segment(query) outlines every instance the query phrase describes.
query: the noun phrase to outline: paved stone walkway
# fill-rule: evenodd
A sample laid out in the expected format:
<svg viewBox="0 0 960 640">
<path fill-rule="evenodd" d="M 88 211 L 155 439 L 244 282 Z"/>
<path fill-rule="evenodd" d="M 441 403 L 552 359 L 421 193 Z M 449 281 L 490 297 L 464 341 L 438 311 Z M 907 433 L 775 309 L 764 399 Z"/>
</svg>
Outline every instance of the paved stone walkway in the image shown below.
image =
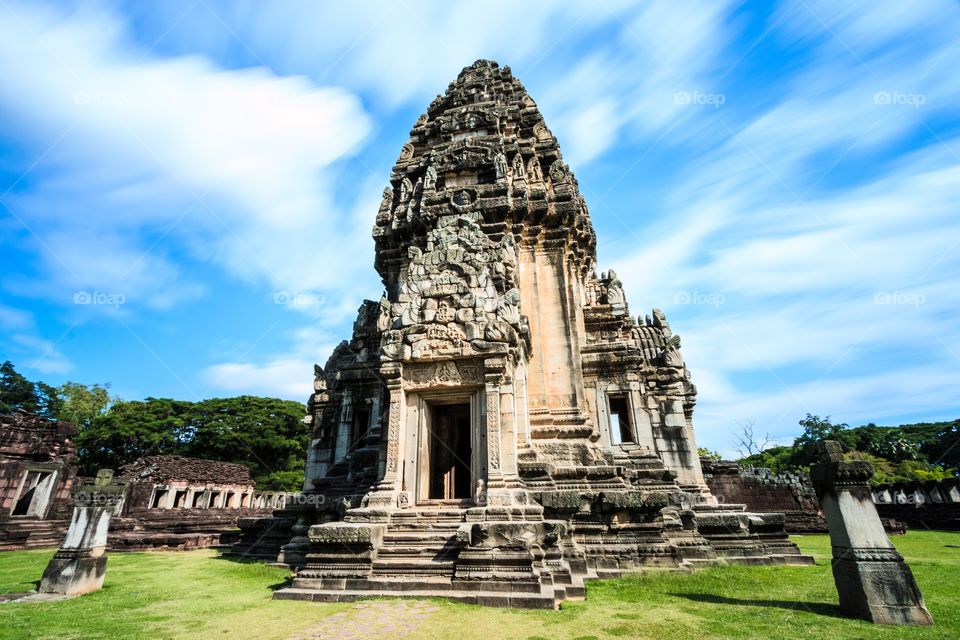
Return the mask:
<svg viewBox="0 0 960 640">
<path fill-rule="evenodd" d="M 438 607 L 430 602 L 410 600 L 389 600 L 391 601 L 359 602 L 349 609 L 329 616 L 310 628 L 294 635 L 290 640 L 368 640 L 418 637 L 413 634 L 420 626 Z"/>
</svg>

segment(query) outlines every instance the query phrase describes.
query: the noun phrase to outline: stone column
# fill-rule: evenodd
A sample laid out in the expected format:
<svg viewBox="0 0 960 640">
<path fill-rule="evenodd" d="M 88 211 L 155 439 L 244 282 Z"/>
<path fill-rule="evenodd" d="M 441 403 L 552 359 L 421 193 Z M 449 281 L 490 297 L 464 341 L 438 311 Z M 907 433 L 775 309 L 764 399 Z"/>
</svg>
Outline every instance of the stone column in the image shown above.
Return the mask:
<svg viewBox="0 0 960 640">
<path fill-rule="evenodd" d="M 60 548 L 48 564 L 42 575 L 39 592 L 74 596 L 101 590 L 105 576 L 107 560 L 106 552 L 107 536 L 112 515 L 122 504 L 125 486 L 111 484 L 113 474 L 112 470 L 100 470 L 95 485 L 78 487 L 74 494 L 75 505 L 68 531 Z"/>
<path fill-rule="evenodd" d="M 839 442 L 825 441 L 820 444 L 824 461 L 811 467 L 811 477 L 829 529 L 833 552 L 833 573 L 839 595 L 840 609 L 846 615 L 879 624 L 915 625 L 929 625 L 934 622 L 924 604 L 921 593 L 910 569 L 888 538 L 876 510 L 868 482 L 873 473 L 873 466 L 867 461 L 844 461 Z"/>
</svg>

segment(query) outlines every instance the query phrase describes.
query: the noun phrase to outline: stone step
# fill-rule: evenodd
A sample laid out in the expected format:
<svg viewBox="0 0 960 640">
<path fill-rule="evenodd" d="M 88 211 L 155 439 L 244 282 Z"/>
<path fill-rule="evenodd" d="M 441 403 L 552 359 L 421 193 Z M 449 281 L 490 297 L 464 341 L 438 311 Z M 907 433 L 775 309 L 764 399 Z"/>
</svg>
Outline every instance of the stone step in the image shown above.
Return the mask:
<svg viewBox="0 0 960 640">
<path fill-rule="evenodd" d="M 427 589 L 407 590 L 400 593 L 391 590 L 383 591 L 316 590 L 310 589 L 286 588 L 275 592 L 273 597 L 277 599 L 314 601 L 319 602 L 352 602 L 367 598 L 398 597 L 441 598 L 461 603 L 514 608 L 543 609 L 556 609 L 558 605 L 555 595 L 552 591 L 548 593 L 508 593 L 492 591 L 470 591 Z"/>
<path fill-rule="evenodd" d="M 406 544 L 404 545 L 385 545 L 377 549 L 377 554 L 381 556 L 392 555 L 427 555 L 431 556 L 446 555 L 457 555 L 457 547 L 453 545 L 434 545 Z"/>
<path fill-rule="evenodd" d="M 378 559 L 372 562 L 372 569 L 374 576 L 395 576 L 399 575 L 422 576 L 443 576 L 448 578 L 453 575 L 455 564 L 453 560 L 438 561 L 427 559 Z"/>
<path fill-rule="evenodd" d="M 391 528 L 387 530 L 383 537 L 383 542 L 401 542 L 413 540 L 414 541 L 438 541 L 445 542 L 456 538 L 456 530 L 420 529 L 397 531 Z"/>
</svg>

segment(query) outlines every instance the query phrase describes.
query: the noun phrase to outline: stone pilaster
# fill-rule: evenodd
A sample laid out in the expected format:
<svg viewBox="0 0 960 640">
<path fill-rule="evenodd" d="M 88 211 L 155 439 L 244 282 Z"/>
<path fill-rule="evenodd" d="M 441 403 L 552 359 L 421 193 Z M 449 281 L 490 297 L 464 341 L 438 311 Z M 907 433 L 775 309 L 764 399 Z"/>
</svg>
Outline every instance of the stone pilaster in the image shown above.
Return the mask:
<svg viewBox="0 0 960 640">
<path fill-rule="evenodd" d="M 402 466 L 401 445 L 401 436 L 404 414 L 404 393 L 400 376 L 401 366 L 397 363 L 384 364 L 381 370 L 386 382 L 389 398 L 387 410 L 387 433 L 383 474 L 373 491 L 367 494 L 367 507 L 396 507 L 401 489 L 399 479 L 399 471 Z"/>
</svg>

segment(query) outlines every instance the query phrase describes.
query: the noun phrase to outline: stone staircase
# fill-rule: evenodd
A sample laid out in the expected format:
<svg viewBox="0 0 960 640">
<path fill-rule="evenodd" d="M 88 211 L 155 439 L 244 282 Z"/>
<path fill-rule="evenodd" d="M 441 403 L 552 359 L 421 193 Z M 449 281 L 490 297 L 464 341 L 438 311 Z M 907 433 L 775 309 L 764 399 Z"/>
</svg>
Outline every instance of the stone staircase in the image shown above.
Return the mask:
<svg viewBox="0 0 960 640">
<path fill-rule="evenodd" d="M 70 522 L 66 520 L 54 520 L 12 519 L 4 522 L 0 528 L 0 551 L 53 547 L 59 546 L 65 535 Z"/>
<path fill-rule="evenodd" d="M 344 556 L 357 557 L 353 550 L 348 550 L 342 545 L 332 545 L 328 554 L 315 548 L 307 558 L 307 567 L 298 573 L 291 587 L 275 593 L 274 598 L 334 602 L 343 602 L 372 597 L 438 597 L 465 603 L 528 608 L 554 609 L 560 601 L 571 596 L 563 585 L 555 588 L 551 577 L 541 575 L 530 558 L 513 559 L 518 571 L 476 579 L 470 572 L 478 570 L 496 572 L 497 568 L 487 564 L 484 558 L 472 558 L 458 540 L 458 532 L 465 523 L 467 511 L 462 509 L 426 508 L 408 510 L 392 516 L 379 544 L 369 551 L 369 564 L 351 568 L 340 576 L 334 575 L 343 565 Z M 505 552 L 496 559 L 506 558 L 506 565 L 511 563 L 510 552 Z M 581 588 L 573 596 L 580 597 Z"/>
<path fill-rule="evenodd" d="M 389 531 L 385 534 L 382 547 L 378 550 L 376 559 L 372 563 L 373 576 L 423 576 L 427 575 L 452 576 L 454 572 L 456 559 L 459 553 L 456 539 L 459 522 L 452 523 L 437 523 L 419 527 L 412 525 L 402 526 Z"/>
</svg>

